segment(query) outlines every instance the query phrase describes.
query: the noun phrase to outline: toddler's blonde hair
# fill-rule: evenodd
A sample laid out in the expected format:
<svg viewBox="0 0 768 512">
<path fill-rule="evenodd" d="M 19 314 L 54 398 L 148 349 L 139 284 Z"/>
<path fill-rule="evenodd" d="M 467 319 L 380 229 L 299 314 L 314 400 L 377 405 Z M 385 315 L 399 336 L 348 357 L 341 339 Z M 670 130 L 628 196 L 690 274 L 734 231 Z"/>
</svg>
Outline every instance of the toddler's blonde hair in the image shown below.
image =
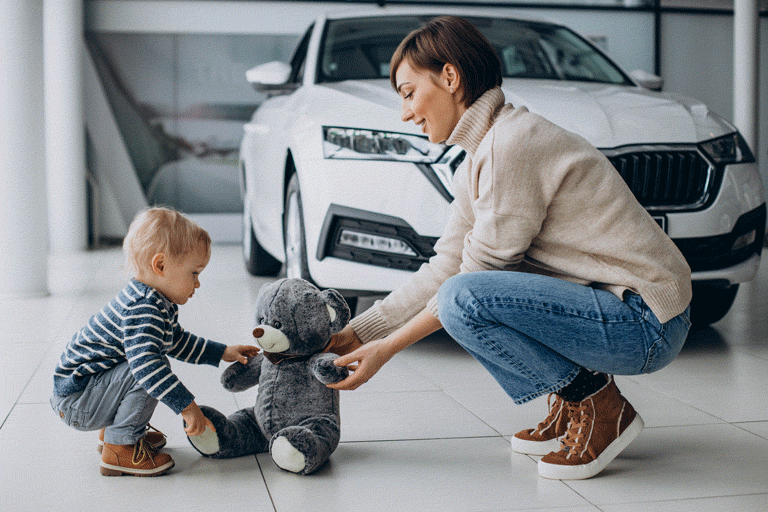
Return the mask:
<svg viewBox="0 0 768 512">
<path fill-rule="evenodd" d="M 151 207 L 138 213 L 132 222 L 123 242 L 123 250 L 128 271 L 135 275 L 142 269 L 150 269 L 153 256 L 157 253 L 162 253 L 172 259 L 177 259 L 195 251 L 203 249 L 206 254 L 210 254 L 211 239 L 207 231 L 177 211 L 167 207 Z"/>
</svg>

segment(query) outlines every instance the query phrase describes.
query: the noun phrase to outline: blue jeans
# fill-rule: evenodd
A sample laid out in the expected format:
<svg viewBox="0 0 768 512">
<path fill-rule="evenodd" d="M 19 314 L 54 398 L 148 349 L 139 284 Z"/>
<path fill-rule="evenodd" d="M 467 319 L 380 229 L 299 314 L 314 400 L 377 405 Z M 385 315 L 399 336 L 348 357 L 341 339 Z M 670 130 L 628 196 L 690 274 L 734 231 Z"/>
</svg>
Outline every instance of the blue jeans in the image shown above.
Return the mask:
<svg viewBox="0 0 768 512">
<path fill-rule="evenodd" d="M 77 430 L 86 431 L 105 429 L 105 442 L 118 445 L 132 445 L 142 437 L 158 402 L 155 398 L 151 397 L 135 379 L 126 361 L 108 370 L 95 375 L 90 378 L 86 388 L 82 391 L 63 397 L 55 395 L 50 400 L 51 405 L 65 423 Z"/>
<path fill-rule="evenodd" d="M 690 327 L 689 309 L 662 325 L 638 294 L 627 292 L 623 301 L 610 292 L 572 283 L 552 277 L 509 271 L 490 271 L 459 274 L 446 281 L 438 292 L 438 309 L 441 322 L 447 332 L 487 369 L 516 403 L 524 403 L 544 394 L 558 391 L 571 382 L 582 368 L 609 374 L 633 375 L 657 371 L 671 362 L 681 349 Z"/>
</svg>

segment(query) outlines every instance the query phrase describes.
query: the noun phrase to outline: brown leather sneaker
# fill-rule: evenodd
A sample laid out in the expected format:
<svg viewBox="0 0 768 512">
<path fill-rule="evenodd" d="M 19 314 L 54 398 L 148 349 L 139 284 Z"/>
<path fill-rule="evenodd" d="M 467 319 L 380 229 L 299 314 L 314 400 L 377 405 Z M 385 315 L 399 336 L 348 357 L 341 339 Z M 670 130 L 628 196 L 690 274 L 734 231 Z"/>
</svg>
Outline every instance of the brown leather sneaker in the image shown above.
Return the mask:
<svg viewBox="0 0 768 512">
<path fill-rule="evenodd" d="M 569 428 L 561 443 L 561 450 L 545 455 L 538 463 L 539 476 L 552 479 L 586 479 L 596 475 L 602 470 L 639 435 L 644 426 L 642 419 L 632 406 L 621 394 L 612 377 L 610 382 L 599 391 L 578 403 L 566 402 L 569 412 Z"/>
<path fill-rule="evenodd" d="M 535 455 L 545 455 L 558 449 L 560 439 L 567 432 L 568 416 L 565 402 L 558 394 L 550 393 L 547 399 L 549 414 L 535 429 L 526 429 L 515 434 L 510 441 L 512 450 L 519 453 Z M 554 396 L 554 402 L 551 401 Z"/>
<path fill-rule="evenodd" d="M 106 442 L 103 448 L 100 469 L 101 474 L 107 476 L 120 476 L 126 474 L 137 476 L 159 476 L 171 469 L 176 464 L 169 454 L 159 452 L 147 442 L 145 436 L 133 445 L 114 445 Z"/>
<path fill-rule="evenodd" d="M 146 441 L 152 445 L 158 451 L 166 445 L 166 436 L 161 432 L 150 425 L 147 425 L 145 436 Z M 101 428 L 97 442 L 97 451 L 102 454 L 104 442 L 105 430 Z"/>
</svg>

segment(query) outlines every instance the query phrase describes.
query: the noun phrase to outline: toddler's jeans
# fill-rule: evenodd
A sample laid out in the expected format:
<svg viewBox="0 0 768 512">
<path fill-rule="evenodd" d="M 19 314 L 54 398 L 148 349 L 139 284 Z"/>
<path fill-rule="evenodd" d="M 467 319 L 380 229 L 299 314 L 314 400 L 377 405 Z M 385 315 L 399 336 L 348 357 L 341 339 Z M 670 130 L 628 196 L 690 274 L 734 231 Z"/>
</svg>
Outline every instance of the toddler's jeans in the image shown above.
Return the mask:
<svg viewBox="0 0 768 512">
<path fill-rule="evenodd" d="M 105 428 L 105 442 L 118 445 L 133 445 L 142 437 L 158 402 L 155 398 L 151 397 L 132 375 L 128 362 L 126 361 L 110 369 L 92 376 L 84 390 L 64 397 L 54 395 L 50 401 L 53 408 L 67 425 L 82 431 L 90 431 Z"/>
</svg>

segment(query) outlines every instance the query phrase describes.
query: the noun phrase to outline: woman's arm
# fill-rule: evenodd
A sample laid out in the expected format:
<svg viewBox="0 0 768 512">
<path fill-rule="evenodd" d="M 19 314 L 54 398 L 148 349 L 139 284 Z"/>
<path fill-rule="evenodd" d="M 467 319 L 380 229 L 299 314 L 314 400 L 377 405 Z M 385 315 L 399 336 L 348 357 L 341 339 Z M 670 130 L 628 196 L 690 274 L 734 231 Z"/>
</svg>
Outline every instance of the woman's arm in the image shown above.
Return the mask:
<svg viewBox="0 0 768 512">
<path fill-rule="evenodd" d="M 353 390 L 365 383 L 378 372 L 381 367 L 397 353 L 442 327 L 440 321 L 431 314 L 428 310 L 424 309 L 409 321 L 392 333 L 384 338 L 366 343 L 356 350 L 333 361 L 338 366 L 347 366 L 353 373 L 345 379 L 337 383 L 328 385 L 329 388 L 340 390 Z"/>
<path fill-rule="evenodd" d="M 382 300 L 377 301 L 371 308 L 352 319 L 349 323 L 361 342 L 365 343 L 383 338 L 393 332 L 422 311 L 436 294 L 443 282 L 460 271 L 465 237 L 472 228 L 471 206 L 466 191 L 468 157 L 457 170 L 454 179 L 454 192 L 456 196 L 450 207 L 450 213 L 445 227 L 441 236 L 434 246 L 435 254 L 401 285 Z"/>
</svg>

